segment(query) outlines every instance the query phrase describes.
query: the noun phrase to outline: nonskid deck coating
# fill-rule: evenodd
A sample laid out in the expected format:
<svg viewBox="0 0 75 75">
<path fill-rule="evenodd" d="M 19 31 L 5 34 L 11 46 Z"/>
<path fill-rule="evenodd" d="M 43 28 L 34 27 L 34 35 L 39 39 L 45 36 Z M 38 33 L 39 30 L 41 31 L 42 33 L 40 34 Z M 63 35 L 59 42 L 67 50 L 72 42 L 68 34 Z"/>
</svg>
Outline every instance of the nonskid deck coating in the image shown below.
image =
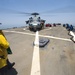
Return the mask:
<svg viewBox="0 0 75 75">
<path fill-rule="evenodd" d="M 71 41 L 68 41 L 56 39 L 45 37 L 48 38 L 50 41 L 47 46 L 43 47 L 45 48 L 41 48 L 39 49 L 40 53 L 39 51 L 40 59 L 40 75 L 74 75 L 75 73 L 75 44 Z M 31 74 L 32 60 L 34 49 L 33 45 L 33 41 L 35 41 L 35 37 L 35 33 L 28 30 L 25 30 L 25 31 L 19 28 L 20 29 L 10 29 L 5 31 L 16 31 L 25 33 L 34 34 L 34 35 L 30 35 L 18 33 L 12 32 L 6 32 L 4 31 L 5 34 L 10 44 L 11 50 L 12 48 L 13 54 L 8 56 L 10 57 L 9 58 L 11 62 L 15 61 L 16 65 L 15 63 L 14 69 L 10 70 L 7 75 L 29 75 Z M 70 40 L 70 36 L 68 35 L 68 31 L 64 28 L 62 26 L 58 27 L 60 26 L 56 27 L 53 28 L 52 26 L 52 29 L 44 30 L 46 29 L 39 31 L 39 35 L 50 36 L 52 36 L 60 38 L 68 39 Z M 62 28 L 62 32 L 61 30 Z M 43 38 L 42 36 L 41 38 Z"/>
</svg>

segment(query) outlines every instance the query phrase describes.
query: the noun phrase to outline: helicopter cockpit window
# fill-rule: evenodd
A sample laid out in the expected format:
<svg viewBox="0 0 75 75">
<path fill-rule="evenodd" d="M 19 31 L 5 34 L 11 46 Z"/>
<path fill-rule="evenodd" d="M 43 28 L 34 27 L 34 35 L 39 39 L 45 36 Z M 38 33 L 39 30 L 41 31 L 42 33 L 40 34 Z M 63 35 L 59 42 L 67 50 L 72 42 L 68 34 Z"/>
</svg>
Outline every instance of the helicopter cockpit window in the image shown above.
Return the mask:
<svg viewBox="0 0 75 75">
<path fill-rule="evenodd" d="M 40 17 L 38 17 L 37 21 L 40 22 Z"/>
<path fill-rule="evenodd" d="M 33 22 L 33 18 L 31 18 L 33 17 L 29 18 L 30 22 Z"/>
<path fill-rule="evenodd" d="M 40 19 L 40 17 L 37 18 Z"/>
<path fill-rule="evenodd" d="M 33 20 L 30 20 L 30 22 L 33 22 Z"/>
</svg>

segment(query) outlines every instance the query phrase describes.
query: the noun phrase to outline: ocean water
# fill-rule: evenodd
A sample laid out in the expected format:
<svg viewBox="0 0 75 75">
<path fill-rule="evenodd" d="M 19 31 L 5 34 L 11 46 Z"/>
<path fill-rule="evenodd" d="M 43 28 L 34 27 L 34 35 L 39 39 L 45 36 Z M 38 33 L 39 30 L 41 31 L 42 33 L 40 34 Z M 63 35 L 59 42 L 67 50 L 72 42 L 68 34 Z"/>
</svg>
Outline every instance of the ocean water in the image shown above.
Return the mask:
<svg viewBox="0 0 75 75">
<path fill-rule="evenodd" d="M 14 25 L 10 24 L 12 25 L 0 25 L 0 30 L 2 30 L 10 28 L 19 27 L 26 26 L 28 25 Z"/>
</svg>

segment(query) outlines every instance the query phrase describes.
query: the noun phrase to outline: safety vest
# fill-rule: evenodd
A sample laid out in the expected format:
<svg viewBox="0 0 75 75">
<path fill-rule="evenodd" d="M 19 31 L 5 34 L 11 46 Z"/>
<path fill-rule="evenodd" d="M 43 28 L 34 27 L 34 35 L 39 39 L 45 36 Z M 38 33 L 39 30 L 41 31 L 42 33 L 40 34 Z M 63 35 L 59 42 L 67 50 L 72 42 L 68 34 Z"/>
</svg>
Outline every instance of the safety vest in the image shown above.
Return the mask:
<svg viewBox="0 0 75 75">
<path fill-rule="evenodd" d="M 7 57 L 7 49 L 9 46 L 9 44 L 3 35 L 0 33 L 0 69 L 1 68 L 7 65 L 7 61 L 6 63 Z M 2 59 L 1 57 L 2 55 L 3 57 Z"/>
</svg>

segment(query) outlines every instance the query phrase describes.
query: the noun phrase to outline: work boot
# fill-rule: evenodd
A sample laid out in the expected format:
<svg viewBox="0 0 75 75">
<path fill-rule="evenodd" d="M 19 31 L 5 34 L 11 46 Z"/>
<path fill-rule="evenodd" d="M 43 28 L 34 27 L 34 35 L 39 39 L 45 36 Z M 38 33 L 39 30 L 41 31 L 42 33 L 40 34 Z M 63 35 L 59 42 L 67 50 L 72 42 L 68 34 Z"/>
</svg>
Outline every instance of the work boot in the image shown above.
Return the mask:
<svg viewBox="0 0 75 75">
<path fill-rule="evenodd" d="M 15 62 L 12 63 L 11 64 L 7 58 L 7 63 L 8 69 L 11 69 L 15 64 Z"/>
<path fill-rule="evenodd" d="M 14 63 L 10 63 L 8 66 L 8 69 L 11 69 L 15 64 L 15 62 L 12 62 Z"/>
</svg>

